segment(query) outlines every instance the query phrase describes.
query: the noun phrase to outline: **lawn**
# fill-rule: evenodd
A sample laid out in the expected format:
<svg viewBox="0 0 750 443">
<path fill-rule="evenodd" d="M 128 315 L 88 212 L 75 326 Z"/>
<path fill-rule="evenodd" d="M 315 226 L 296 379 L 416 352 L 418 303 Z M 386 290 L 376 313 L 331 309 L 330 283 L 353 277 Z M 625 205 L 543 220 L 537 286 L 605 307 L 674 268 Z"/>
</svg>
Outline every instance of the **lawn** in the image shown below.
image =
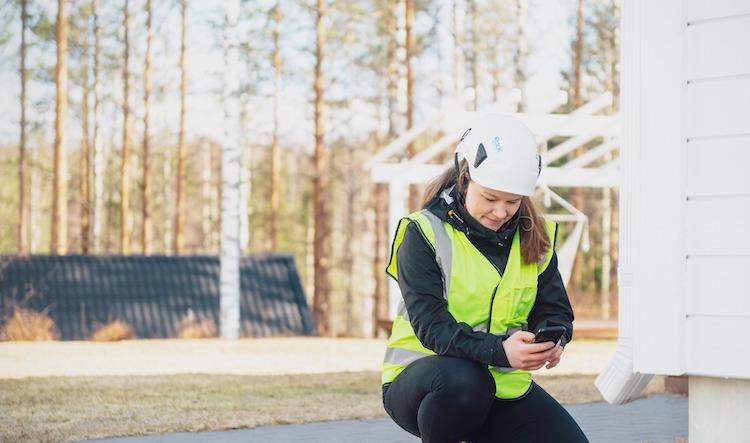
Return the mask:
<svg viewBox="0 0 750 443">
<path fill-rule="evenodd" d="M 302 375 L 261 376 L 257 375 L 213 375 L 191 374 L 143 376 L 45 377 L 38 378 L 0 379 L 0 442 L 33 441 L 52 442 L 131 435 L 218 430 L 331 420 L 386 417 L 381 405 L 378 371 Z M 594 375 L 535 376 L 538 383 L 564 403 L 582 403 L 602 400 L 593 384 Z M 643 394 L 664 393 L 663 377 L 655 377 Z"/>
</svg>

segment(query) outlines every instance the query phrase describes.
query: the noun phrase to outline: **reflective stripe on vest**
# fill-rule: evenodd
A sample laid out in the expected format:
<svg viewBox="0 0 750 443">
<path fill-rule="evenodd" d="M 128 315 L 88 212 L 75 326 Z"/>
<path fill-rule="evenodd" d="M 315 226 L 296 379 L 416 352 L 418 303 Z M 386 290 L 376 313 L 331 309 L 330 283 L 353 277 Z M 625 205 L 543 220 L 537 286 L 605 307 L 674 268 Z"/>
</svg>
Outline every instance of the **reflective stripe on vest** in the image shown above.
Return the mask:
<svg viewBox="0 0 750 443">
<path fill-rule="evenodd" d="M 443 295 L 448 302 L 449 310 L 457 321 L 469 324 L 474 331 L 511 334 L 525 326 L 526 319 L 536 296 L 537 277 L 548 267 L 554 246 L 556 224 L 545 221 L 551 246 L 539 263 L 523 264 L 520 253 L 520 233 L 516 232 L 503 279 L 481 253 L 474 248 L 462 232 L 453 228 L 428 211 L 422 211 L 408 216 L 399 222 L 394 240 L 387 273 L 397 280 L 396 255 L 409 222 L 415 222 L 427 242 L 434 248 L 436 260 L 441 271 Z M 382 381 L 386 383 L 394 380 L 404 368 L 420 358 L 436 354 L 420 344 L 409 322 L 409 316 L 402 300 L 395 318 L 384 361 Z M 497 397 L 510 399 L 522 396 L 530 386 L 531 378 L 529 371 L 489 366 L 489 370 L 495 380 Z M 484 294 L 483 303 L 477 304 L 478 297 L 467 298 L 466 294 L 479 287 Z M 481 281 L 478 285 L 464 278 L 470 274 Z M 454 264 L 456 257 L 463 261 Z M 458 284 L 458 288 L 453 288 L 451 283 Z"/>
</svg>

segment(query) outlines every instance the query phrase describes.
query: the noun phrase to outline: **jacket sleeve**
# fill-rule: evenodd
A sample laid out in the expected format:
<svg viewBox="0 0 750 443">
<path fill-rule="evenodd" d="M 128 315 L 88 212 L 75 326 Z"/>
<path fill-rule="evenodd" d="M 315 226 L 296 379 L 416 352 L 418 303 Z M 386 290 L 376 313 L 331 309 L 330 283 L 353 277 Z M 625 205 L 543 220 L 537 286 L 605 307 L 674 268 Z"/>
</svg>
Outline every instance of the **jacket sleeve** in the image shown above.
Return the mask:
<svg viewBox="0 0 750 443">
<path fill-rule="evenodd" d="M 529 331 L 534 332 L 543 327 L 550 326 L 562 326 L 566 328 L 566 332 L 561 341 L 562 346 L 571 341 L 573 336 L 573 325 L 574 315 L 558 267 L 557 255 L 555 251 L 547 268 L 539 275 L 536 301 L 528 317 Z"/>
<path fill-rule="evenodd" d="M 442 289 L 442 274 L 435 258 L 434 251 L 422 234 L 415 222 L 411 222 L 407 227 L 402 243 L 397 253 L 398 282 L 413 330 L 423 346 L 440 355 L 462 358 L 493 366 L 510 367 L 501 342 L 508 336 L 474 331 L 467 323 L 459 322 L 449 313 Z"/>
</svg>

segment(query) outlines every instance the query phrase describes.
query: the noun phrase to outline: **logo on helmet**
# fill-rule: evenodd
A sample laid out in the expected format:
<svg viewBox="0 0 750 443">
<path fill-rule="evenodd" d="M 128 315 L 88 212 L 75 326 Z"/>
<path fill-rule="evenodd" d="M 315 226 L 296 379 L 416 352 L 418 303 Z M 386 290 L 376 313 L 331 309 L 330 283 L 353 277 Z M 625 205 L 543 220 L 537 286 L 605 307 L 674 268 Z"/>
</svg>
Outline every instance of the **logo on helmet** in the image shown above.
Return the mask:
<svg viewBox="0 0 750 443">
<path fill-rule="evenodd" d="M 495 148 L 497 152 L 501 152 L 503 149 L 500 140 L 498 136 L 493 137 L 493 141 Z"/>
</svg>

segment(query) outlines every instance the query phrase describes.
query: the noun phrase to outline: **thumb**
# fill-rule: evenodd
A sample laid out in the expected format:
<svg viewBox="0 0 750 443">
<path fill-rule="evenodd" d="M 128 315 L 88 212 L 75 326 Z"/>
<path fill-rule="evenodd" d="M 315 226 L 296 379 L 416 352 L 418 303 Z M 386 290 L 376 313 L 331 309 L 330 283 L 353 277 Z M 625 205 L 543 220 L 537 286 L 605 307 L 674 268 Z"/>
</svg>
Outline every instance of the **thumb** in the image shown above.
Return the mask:
<svg viewBox="0 0 750 443">
<path fill-rule="evenodd" d="M 530 332 L 526 331 L 519 331 L 511 335 L 514 339 L 528 343 L 532 342 L 534 338 L 534 334 Z"/>
</svg>

